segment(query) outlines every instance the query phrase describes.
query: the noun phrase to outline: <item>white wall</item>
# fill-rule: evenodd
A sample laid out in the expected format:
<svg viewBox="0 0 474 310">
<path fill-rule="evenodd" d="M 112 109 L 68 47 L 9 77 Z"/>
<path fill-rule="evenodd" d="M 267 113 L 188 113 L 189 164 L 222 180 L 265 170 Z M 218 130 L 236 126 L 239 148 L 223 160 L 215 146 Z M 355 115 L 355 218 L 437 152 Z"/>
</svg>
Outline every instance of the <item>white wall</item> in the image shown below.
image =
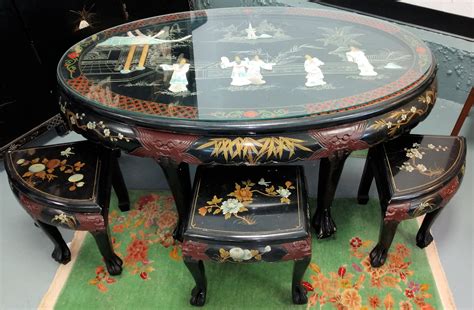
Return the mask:
<svg viewBox="0 0 474 310">
<path fill-rule="evenodd" d="M 474 0 L 439 0 L 435 1 L 431 0 L 400 0 L 399 2 L 411 4 L 436 10 L 463 16 L 474 18 Z"/>
</svg>

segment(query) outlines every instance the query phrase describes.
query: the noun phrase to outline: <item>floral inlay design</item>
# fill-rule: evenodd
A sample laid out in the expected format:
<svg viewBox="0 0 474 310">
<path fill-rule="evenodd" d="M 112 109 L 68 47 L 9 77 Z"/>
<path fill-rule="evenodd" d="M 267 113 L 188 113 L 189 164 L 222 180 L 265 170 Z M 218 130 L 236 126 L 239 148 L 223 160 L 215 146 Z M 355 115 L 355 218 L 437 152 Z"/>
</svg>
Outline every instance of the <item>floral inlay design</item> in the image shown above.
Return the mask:
<svg viewBox="0 0 474 310">
<path fill-rule="evenodd" d="M 262 261 L 262 255 L 271 251 L 271 246 L 266 246 L 262 251 L 256 250 L 243 249 L 239 247 L 235 247 L 228 250 L 228 251 L 223 248 L 219 248 L 219 257 L 218 262 L 225 262 L 229 260 L 236 262 L 248 261 L 252 259 L 258 261 Z"/>
<path fill-rule="evenodd" d="M 309 282 L 302 282 L 308 291 L 308 300 L 307 309 L 313 308 L 326 309 L 427 309 L 434 309 L 429 302 L 434 297 L 429 293 L 432 288 L 427 283 L 419 283 L 412 279 L 417 271 L 411 269 L 411 250 L 403 244 L 399 243 L 395 245 L 393 250 L 388 254 L 387 262 L 379 268 L 375 268 L 370 265 L 370 259 L 368 255 L 373 246 L 373 240 L 364 240 L 356 236 L 349 241 L 349 251 L 352 258 L 352 265 L 342 265 L 335 271 L 327 273 L 322 271 L 320 267 L 313 261 L 310 265 L 311 274 Z M 363 296 L 363 291 L 370 288 L 375 289 L 380 293 L 373 293 Z"/>
<path fill-rule="evenodd" d="M 87 40 L 81 42 L 74 46 L 72 50 L 68 53 L 65 59 L 63 64 L 65 68 L 68 72 L 69 74 L 69 78 L 73 78 L 78 68 L 78 62 L 82 52 L 83 52 L 85 46 L 87 46 L 91 42 L 96 41 L 98 37 L 97 35 L 93 35 Z"/>
<path fill-rule="evenodd" d="M 406 161 L 401 166 L 397 167 L 402 171 L 412 172 L 414 171 L 429 177 L 437 176 L 443 173 L 445 169 L 437 168 L 431 168 L 427 167 L 423 164 L 418 161 L 422 159 L 427 152 L 438 152 L 442 151 L 444 152 L 448 150 L 448 147 L 442 146 L 440 145 L 436 146 L 432 144 L 428 144 L 427 146 L 422 146 L 418 143 L 413 143 L 412 148 L 403 148 L 406 152 L 406 157 L 410 159 Z"/>
<path fill-rule="evenodd" d="M 379 129 L 385 127 L 388 129 L 388 136 L 394 136 L 401 127 L 405 125 L 410 123 L 414 117 L 423 115 L 429 110 L 429 106 L 434 104 L 436 96 L 435 90 L 428 90 L 418 97 L 418 102 L 424 104 L 425 106 L 424 108 L 420 108 L 413 105 L 409 110 L 405 110 L 404 108 L 397 110 L 391 113 L 386 119 L 381 119 L 374 122 L 369 128 Z"/>
<path fill-rule="evenodd" d="M 430 198 L 426 200 L 421 202 L 412 212 L 412 217 L 417 217 L 427 213 L 431 211 L 436 205 L 434 202 L 434 198 Z"/>
<path fill-rule="evenodd" d="M 207 201 L 207 205 L 198 209 L 198 213 L 202 216 L 212 213 L 213 215 L 222 214 L 226 220 L 230 219 L 232 216 L 240 220 L 240 223 L 248 225 L 252 225 L 256 223 L 254 219 L 250 216 L 242 216 L 238 213 L 249 211 L 247 207 L 253 202 L 254 193 L 269 197 L 280 198 L 280 202 L 283 203 L 290 204 L 291 189 L 295 189 L 291 181 L 286 181 L 284 186 L 278 186 L 278 189 L 268 181 L 266 182 L 262 177 L 257 184 L 263 186 L 263 190 L 253 188 L 257 185 L 250 180 L 240 182 L 242 184 L 235 183 L 235 190 L 227 195 L 229 197 L 234 197 L 223 201 L 223 198 L 218 198 L 215 194 L 212 200 Z"/>
<path fill-rule="evenodd" d="M 121 133 L 114 133 L 110 128 L 105 125 L 103 121 L 95 122 L 97 121 L 90 121 L 86 119 L 86 113 L 74 113 L 66 108 L 68 102 L 61 102 L 61 98 L 59 101 L 60 109 L 67 119 L 70 125 L 78 128 L 85 131 L 91 130 L 96 132 L 100 136 L 113 142 L 118 142 L 116 141 L 122 140 L 128 142 L 132 140 Z"/>
<path fill-rule="evenodd" d="M 279 136 L 281 137 L 266 137 L 258 139 L 254 139 L 249 137 L 238 137 L 233 139 L 227 138 L 216 138 L 210 139 L 210 141 L 198 147 L 197 149 L 201 149 L 212 148 L 211 156 L 217 157 L 222 155 L 226 161 L 234 159 L 234 158 L 243 159 L 250 163 L 257 163 L 263 158 L 268 159 L 272 157 L 279 159 L 282 159 L 283 155 L 287 153 L 289 158 L 293 157 L 296 150 L 299 150 L 311 152 L 312 150 L 304 146 L 304 140 Z"/>
<path fill-rule="evenodd" d="M 63 213 L 55 215 L 52 219 L 51 222 L 52 223 L 57 223 L 68 226 L 69 228 L 73 229 L 76 227 L 77 223 L 76 219 L 72 216 Z"/>
<path fill-rule="evenodd" d="M 49 159 L 45 157 L 41 159 L 38 157 L 31 160 L 23 159 L 24 158 L 17 160 L 16 164 L 22 166 L 28 166 L 28 171 L 23 174 L 22 177 L 27 183 L 34 187 L 38 181 L 41 182 L 45 180 L 50 182 L 58 177 L 57 173 L 59 172 L 72 175 L 67 179 L 70 182 L 69 191 L 75 191 L 78 187 L 82 187 L 86 184 L 83 180 L 84 176 L 83 174 L 75 173 L 80 171 L 85 165 L 85 163 L 78 161 L 73 164 L 68 163 L 67 159 L 61 160 L 57 158 Z M 60 152 L 61 156 L 68 157 L 73 154 L 73 147 L 68 147 L 68 148 Z"/>
</svg>

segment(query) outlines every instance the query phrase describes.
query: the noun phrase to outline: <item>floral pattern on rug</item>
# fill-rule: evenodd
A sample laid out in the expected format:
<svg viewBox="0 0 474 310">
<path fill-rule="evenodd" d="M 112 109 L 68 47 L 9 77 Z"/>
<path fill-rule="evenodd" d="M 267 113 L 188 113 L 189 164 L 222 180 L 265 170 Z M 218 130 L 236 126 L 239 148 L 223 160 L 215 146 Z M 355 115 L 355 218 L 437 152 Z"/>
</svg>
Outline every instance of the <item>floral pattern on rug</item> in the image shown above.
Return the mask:
<svg viewBox="0 0 474 310">
<path fill-rule="evenodd" d="M 392 245 L 386 263 L 377 269 L 370 265 L 369 254 L 375 244 L 370 240 L 363 240 L 358 237 L 354 237 L 349 241 L 350 265 L 339 266 L 337 272 L 331 271 L 325 274 L 316 263 L 312 262 L 308 272 L 310 281 L 302 283 L 308 291 L 308 300 L 307 309 L 318 306 L 321 310 L 326 304 L 331 309 L 345 310 L 354 309 L 400 309 L 405 310 L 418 309 L 427 310 L 434 309 L 429 302 L 432 297 L 430 285 L 425 283 L 417 283 L 411 279 L 416 272 L 410 269 L 410 249 L 403 244 L 399 243 Z M 361 295 L 361 291 L 369 288 L 370 292 L 366 291 Z M 364 299 L 362 295 L 367 295 Z"/>
<path fill-rule="evenodd" d="M 149 247 L 154 244 L 159 244 L 166 248 L 170 248 L 169 257 L 174 260 L 180 260 L 181 258 L 178 243 L 174 241 L 172 234 L 178 218 L 175 210 L 173 197 L 170 195 L 161 195 L 152 193 L 141 197 L 134 205 L 129 212 L 122 213 L 116 210 L 111 211 L 109 215 L 109 225 L 111 229 L 112 235 L 120 235 L 122 241 L 117 241 L 116 237 L 112 237 L 113 248 L 115 252 L 123 261 L 123 274 L 137 275 L 144 280 L 150 280 L 152 272 L 155 271 L 154 265 L 154 261 L 149 259 Z M 95 278 L 89 280 L 89 285 L 95 285 L 99 291 L 104 293 L 108 291 L 108 286 L 118 282 L 120 278 L 116 277 L 111 277 L 103 266 L 98 266 L 95 270 Z M 126 236 L 131 237 L 128 241 Z"/>
</svg>

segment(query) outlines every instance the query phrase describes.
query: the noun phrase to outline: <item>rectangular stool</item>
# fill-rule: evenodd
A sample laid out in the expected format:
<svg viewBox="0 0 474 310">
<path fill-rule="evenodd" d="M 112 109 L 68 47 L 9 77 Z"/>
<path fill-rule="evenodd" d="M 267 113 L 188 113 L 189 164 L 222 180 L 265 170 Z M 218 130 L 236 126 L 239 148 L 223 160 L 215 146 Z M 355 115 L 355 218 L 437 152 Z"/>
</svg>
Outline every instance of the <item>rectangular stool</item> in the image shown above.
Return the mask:
<svg viewBox="0 0 474 310">
<path fill-rule="evenodd" d="M 292 288 L 292 296 L 294 304 L 303 304 L 307 302 L 306 291 L 300 282 L 311 259 L 311 239 L 309 221 L 309 214 L 305 186 L 305 180 L 302 167 L 296 166 L 215 166 L 211 167 L 201 166 L 197 170 L 194 186 L 194 195 L 187 225 L 184 232 L 184 241 L 182 246 L 183 260 L 196 282 L 196 286 L 192 291 L 191 305 L 201 306 L 205 303 L 207 287 L 203 261 L 210 260 L 218 262 L 249 263 L 265 261 L 272 262 L 294 260 L 294 266 Z"/>
</svg>

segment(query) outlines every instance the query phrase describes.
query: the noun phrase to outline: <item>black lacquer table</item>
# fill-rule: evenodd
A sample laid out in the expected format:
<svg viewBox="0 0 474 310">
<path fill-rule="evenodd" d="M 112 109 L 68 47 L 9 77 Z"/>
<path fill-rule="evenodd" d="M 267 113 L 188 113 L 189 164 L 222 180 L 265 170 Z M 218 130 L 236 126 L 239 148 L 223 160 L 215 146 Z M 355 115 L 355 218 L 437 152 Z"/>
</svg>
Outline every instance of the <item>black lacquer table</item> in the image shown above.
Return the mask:
<svg viewBox="0 0 474 310">
<path fill-rule="evenodd" d="M 436 66 L 431 52 L 423 42 L 395 25 L 359 15 L 326 10 L 266 7 L 262 8 L 239 8 L 186 12 L 140 20 L 103 31 L 80 42 L 66 52 L 58 66 L 61 111 L 72 128 L 86 137 L 114 148 L 119 148 L 133 155 L 151 157 L 157 160 L 163 169 L 174 195 L 180 219 L 176 237 L 180 239 L 183 225 L 190 203 L 189 164 L 239 164 L 258 165 L 321 159 L 317 210 L 312 223 L 321 239 L 334 233 L 335 227 L 330 215 L 330 207 L 345 159 L 351 151 L 365 149 L 409 131 L 428 115 L 436 99 Z"/>
</svg>

